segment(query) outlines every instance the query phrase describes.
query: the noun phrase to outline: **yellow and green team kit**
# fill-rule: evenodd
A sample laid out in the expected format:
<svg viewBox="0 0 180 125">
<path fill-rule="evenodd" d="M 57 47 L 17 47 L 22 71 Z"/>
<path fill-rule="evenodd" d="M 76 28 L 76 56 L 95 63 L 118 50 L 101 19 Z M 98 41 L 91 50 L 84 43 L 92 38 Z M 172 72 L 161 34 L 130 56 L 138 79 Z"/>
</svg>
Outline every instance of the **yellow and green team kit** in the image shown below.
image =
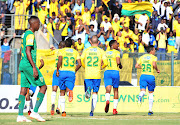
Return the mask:
<svg viewBox="0 0 180 125">
<path fill-rule="evenodd" d="M 62 51 L 59 51 L 59 56 L 62 56 L 63 57 L 62 66 L 60 70 L 63 71 L 71 71 L 75 72 L 76 64 L 76 60 L 80 59 L 79 53 L 74 49 L 70 48 L 66 48 L 66 47 L 60 50 Z"/>
<path fill-rule="evenodd" d="M 106 55 L 108 62 L 108 66 L 104 69 L 107 70 L 119 70 L 119 68 L 117 64 L 116 57 L 119 57 L 120 59 L 120 52 L 114 49 L 112 50 L 106 51 Z"/>
<path fill-rule="evenodd" d="M 105 55 L 105 52 L 101 49 L 97 47 L 90 47 L 86 49 L 85 49 L 81 57 L 82 66 L 85 67 L 85 79 L 101 79 L 101 61 L 103 60 L 104 63 L 108 61 L 106 61 L 107 59 Z"/>
<path fill-rule="evenodd" d="M 153 62 L 156 62 L 157 61 L 157 57 L 151 54 L 146 54 L 142 56 L 141 56 L 138 61 L 137 63 L 141 66 L 142 69 L 141 74 L 150 75 L 154 75 Z"/>
<path fill-rule="evenodd" d="M 31 46 L 31 53 L 32 59 L 35 65 L 36 65 L 36 57 L 37 47 L 35 38 L 34 34 L 31 30 L 27 30 L 23 35 L 22 37 L 21 48 L 21 59 L 19 67 L 19 69 L 21 72 L 21 87 L 25 87 L 29 88 L 31 84 L 34 86 L 40 86 L 45 85 L 45 82 L 43 77 L 41 73 L 37 67 L 36 68 L 38 72 L 38 76 L 39 75 L 37 79 L 36 80 L 33 76 L 33 69 L 27 57 L 26 52 L 26 47 Z"/>
</svg>

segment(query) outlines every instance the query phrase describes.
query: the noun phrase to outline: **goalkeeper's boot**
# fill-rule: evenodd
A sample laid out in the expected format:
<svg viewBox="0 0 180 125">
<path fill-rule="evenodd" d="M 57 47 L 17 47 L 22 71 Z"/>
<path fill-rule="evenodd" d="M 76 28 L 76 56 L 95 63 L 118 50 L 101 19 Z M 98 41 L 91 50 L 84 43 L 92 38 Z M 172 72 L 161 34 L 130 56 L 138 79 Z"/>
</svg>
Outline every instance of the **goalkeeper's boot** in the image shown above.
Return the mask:
<svg viewBox="0 0 180 125">
<path fill-rule="evenodd" d="M 150 111 L 149 110 L 148 115 L 152 115 L 153 113 L 154 112 Z"/>
<path fill-rule="evenodd" d="M 35 119 L 40 122 L 45 122 L 45 118 L 44 120 L 38 113 L 32 112 L 30 115 L 31 120 L 32 119 Z"/>
<path fill-rule="evenodd" d="M 29 116 L 31 114 L 31 110 L 29 110 L 28 113 Z"/>
<path fill-rule="evenodd" d="M 91 116 L 93 116 L 93 112 L 91 110 L 90 115 Z"/>
<path fill-rule="evenodd" d="M 55 104 L 52 104 L 51 111 L 51 115 L 54 115 L 54 112 Z"/>
<path fill-rule="evenodd" d="M 57 115 L 58 114 L 60 114 L 60 109 L 58 107 L 56 110 Z"/>
<path fill-rule="evenodd" d="M 105 111 L 106 114 L 109 110 L 109 107 L 110 103 L 108 99 L 106 102 Z"/>
<path fill-rule="evenodd" d="M 71 89 L 69 92 L 69 102 L 72 102 L 73 100 L 73 91 Z"/>
<path fill-rule="evenodd" d="M 113 114 L 116 115 L 118 113 L 116 109 L 113 109 Z"/>
<path fill-rule="evenodd" d="M 24 116 L 22 116 L 18 115 L 17 120 L 17 122 L 31 122 L 33 121 L 29 120 Z"/>
<path fill-rule="evenodd" d="M 91 88 L 89 86 L 85 93 L 85 96 L 88 100 L 91 96 Z"/>
<path fill-rule="evenodd" d="M 65 117 L 66 117 L 66 112 L 64 112 L 66 111 L 62 112 L 62 116 Z"/>
</svg>

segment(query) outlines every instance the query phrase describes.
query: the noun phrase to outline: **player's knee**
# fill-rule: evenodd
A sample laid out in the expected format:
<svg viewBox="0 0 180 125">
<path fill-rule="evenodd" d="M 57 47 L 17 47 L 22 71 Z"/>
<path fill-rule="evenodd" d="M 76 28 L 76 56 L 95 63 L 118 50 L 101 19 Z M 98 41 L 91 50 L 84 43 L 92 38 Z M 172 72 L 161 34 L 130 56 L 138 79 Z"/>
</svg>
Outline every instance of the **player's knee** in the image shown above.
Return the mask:
<svg viewBox="0 0 180 125">
<path fill-rule="evenodd" d="M 27 93 L 27 88 L 21 88 L 20 95 L 24 95 L 24 97 Z"/>
</svg>

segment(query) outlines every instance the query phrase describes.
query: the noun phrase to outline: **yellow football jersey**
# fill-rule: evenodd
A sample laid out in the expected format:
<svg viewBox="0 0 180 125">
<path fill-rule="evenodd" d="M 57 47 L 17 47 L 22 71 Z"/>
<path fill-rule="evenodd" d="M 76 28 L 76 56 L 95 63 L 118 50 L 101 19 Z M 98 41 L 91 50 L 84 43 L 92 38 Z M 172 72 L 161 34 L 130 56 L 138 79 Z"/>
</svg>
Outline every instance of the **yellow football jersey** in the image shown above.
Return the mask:
<svg viewBox="0 0 180 125">
<path fill-rule="evenodd" d="M 143 74 L 150 75 L 154 75 L 153 62 L 155 61 L 156 62 L 157 61 L 157 57 L 151 54 L 146 54 L 142 56 L 141 56 L 138 61 L 137 63 L 140 65 L 141 65 L 142 70 L 141 73 Z"/>
<path fill-rule="evenodd" d="M 104 69 L 107 70 L 118 70 L 119 69 L 117 64 L 116 57 L 119 57 L 120 59 L 120 52 L 114 49 L 112 50 L 106 51 L 106 55 L 108 62 L 108 66 Z"/>
<path fill-rule="evenodd" d="M 104 63 L 107 63 L 107 59 L 105 55 L 105 52 L 101 49 L 98 47 L 92 47 L 94 46 L 90 47 L 84 50 L 81 57 L 81 62 L 83 67 L 85 67 L 85 79 L 101 79 L 101 67 L 102 59 Z"/>
<path fill-rule="evenodd" d="M 80 59 L 79 53 L 74 49 L 70 48 L 65 48 L 67 47 L 64 48 L 60 51 L 59 56 L 62 56 L 62 63 L 61 72 L 62 70 L 65 71 L 74 71 L 75 73 L 76 64 L 76 60 Z"/>
</svg>

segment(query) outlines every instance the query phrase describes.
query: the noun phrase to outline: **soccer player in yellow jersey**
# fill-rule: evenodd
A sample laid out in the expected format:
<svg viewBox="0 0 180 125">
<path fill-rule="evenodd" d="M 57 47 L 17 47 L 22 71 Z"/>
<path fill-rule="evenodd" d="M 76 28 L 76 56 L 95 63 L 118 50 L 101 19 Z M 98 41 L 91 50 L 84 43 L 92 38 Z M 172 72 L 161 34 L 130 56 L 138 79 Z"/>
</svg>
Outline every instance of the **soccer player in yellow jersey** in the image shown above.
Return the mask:
<svg viewBox="0 0 180 125">
<path fill-rule="evenodd" d="M 54 115 L 55 101 L 56 97 L 56 93 L 58 88 L 60 84 L 59 79 L 60 78 L 56 76 L 56 74 L 57 70 L 55 70 L 53 74 L 52 84 L 52 88 L 51 101 L 52 106 L 51 107 L 51 115 Z M 56 54 L 57 55 L 56 62 L 56 66 L 57 68 L 57 63 L 60 51 L 62 51 L 62 48 L 66 47 L 65 46 L 65 42 L 63 41 L 59 43 L 59 49 L 55 50 L 53 50 L 53 55 Z M 58 106 L 56 110 L 57 114 L 60 114 L 60 99 L 59 97 Z"/>
<path fill-rule="evenodd" d="M 140 88 L 141 92 L 139 94 L 138 103 L 141 104 L 143 96 L 144 96 L 146 91 L 146 87 L 148 86 L 149 94 L 149 111 L 148 115 L 152 115 L 153 114 L 152 110 L 153 102 L 153 93 L 155 88 L 155 84 L 154 69 L 158 72 L 156 73 L 160 73 L 160 69 L 159 71 L 156 64 L 157 58 L 158 57 L 154 56 L 155 54 L 155 50 L 154 46 L 150 45 L 147 49 L 148 54 L 144 54 L 144 55 L 140 57 L 135 66 L 137 68 L 142 69 L 140 80 Z"/>
<path fill-rule="evenodd" d="M 65 45 L 66 47 L 62 49 L 62 51 L 60 53 L 57 66 L 57 70 L 56 74 L 58 78 L 59 76 L 60 97 L 59 96 L 60 105 L 62 109 L 62 116 L 66 116 L 65 107 L 65 93 L 67 90 L 67 96 L 69 96 L 69 102 L 72 102 L 73 98 L 73 91 L 75 80 L 75 72 L 78 71 L 81 66 L 81 62 L 79 54 L 75 49 L 71 48 L 72 44 L 72 40 L 71 39 L 67 39 L 65 42 Z M 78 65 L 76 65 L 76 60 L 78 63 Z M 61 66 L 61 71 L 59 71 L 59 69 Z"/>
<path fill-rule="evenodd" d="M 117 41 L 116 40 L 112 40 L 109 42 L 110 50 L 108 51 L 106 51 L 106 56 L 108 61 L 108 65 L 105 69 L 104 76 L 104 85 L 105 83 L 106 92 L 105 96 L 106 100 L 105 112 L 107 113 L 109 111 L 110 97 L 111 88 L 113 85 L 114 93 L 114 105 L 113 114 L 117 114 L 117 110 L 115 109 L 117 109 L 118 101 L 118 90 L 120 78 L 119 73 L 119 68 L 123 68 L 122 67 L 120 60 L 120 52 L 118 50 L 119 45 Z"/>
<path fill-rule="evenodd" d="M 83 51 L 81 58 L 81 62 L 83 67 L 85 67 L 85 97 L 89 99 L 91 95 L 91 89 L 93 89 L 92 102 L 90 116 L 93 116 L 93 113 L 96 106 L 97 100 L 97 93 L 98 93 L 101 81 L 101 68 L 104 68 L 107 64 L 107 59 L 103 50 L 98 47 L 99 42 L 98 41 L 98 37 L 96 36 L 92 36 L 91 41 L 91 47 L 88 48 Z M 102 65 L 103 63 L 103 67 Z"/>
</svg>

